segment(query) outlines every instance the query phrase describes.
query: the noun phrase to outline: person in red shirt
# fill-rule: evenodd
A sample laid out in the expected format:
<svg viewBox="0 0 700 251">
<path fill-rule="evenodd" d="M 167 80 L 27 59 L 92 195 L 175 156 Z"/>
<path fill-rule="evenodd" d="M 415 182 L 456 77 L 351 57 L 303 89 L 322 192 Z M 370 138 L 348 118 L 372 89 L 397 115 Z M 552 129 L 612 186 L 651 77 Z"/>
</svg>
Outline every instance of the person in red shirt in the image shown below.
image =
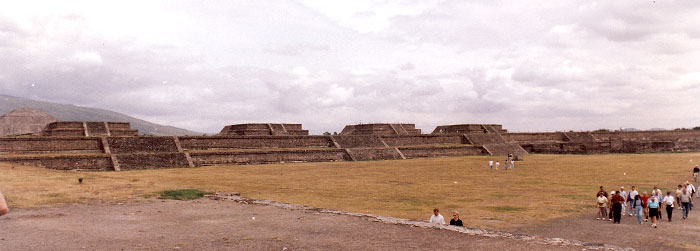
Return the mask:
<svg viewBox="0 0 700 251">
<path fill-rule="evenodd" d="M 649 212 L 647 202 L 650 197 L 647 193 L 648 192 L 644 191 L 641 197 L 643 206 L 644 210 L 643 208 L 644 218 L 644 222 L 647 222 L 649 217 Z"/>
</svg>

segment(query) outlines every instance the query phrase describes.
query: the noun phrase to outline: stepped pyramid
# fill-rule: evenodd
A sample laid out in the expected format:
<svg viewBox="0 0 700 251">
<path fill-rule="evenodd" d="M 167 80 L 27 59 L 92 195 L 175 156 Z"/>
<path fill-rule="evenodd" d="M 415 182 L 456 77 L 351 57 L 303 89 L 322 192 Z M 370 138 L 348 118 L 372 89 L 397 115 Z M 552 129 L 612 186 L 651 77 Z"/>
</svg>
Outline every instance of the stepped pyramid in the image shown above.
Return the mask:
<svg viewBox="0 0 700 251">
<path fill-rule="evenodd" d="M 58 121 L 56 118 L 48 114 L 38 110 L 27 108 L 20 108 L 9 112 L 7 114 L 0 116 L 0 136 L 16 135 L 23 134 L 28 134 L 41 132 L 42 130 L 47 124 Z"/>
</svg>

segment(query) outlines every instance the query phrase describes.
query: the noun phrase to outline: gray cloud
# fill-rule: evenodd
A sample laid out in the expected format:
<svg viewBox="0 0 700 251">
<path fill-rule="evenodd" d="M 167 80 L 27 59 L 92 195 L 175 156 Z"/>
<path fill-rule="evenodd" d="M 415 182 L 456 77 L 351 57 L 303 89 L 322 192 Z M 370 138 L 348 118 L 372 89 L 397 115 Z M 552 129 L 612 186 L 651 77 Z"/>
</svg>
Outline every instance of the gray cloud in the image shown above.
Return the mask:
<svg viewBox="0 0 700 251">
<path fill-rule="evenodd" d="M 631 127 L 643 128 L 660 127 L 670 128 L 699 125 L 700 119 L 687 115 L 700 105 L 700 67 L 695 60 L 699 57 L 700 5 L 686 2 L 657 1 L 655 5 L 639 1 L 591 2 L 566 1 L 533 3 L 447 0 L 416 10 L 387 16 L 385 12 L 361 10 L 348 16 L 354 21 L 344 23 L 328 13 L 291 1 L 239 2 L 224 1 L 205 5 L 183 1 L 154 3 L 143 7 L 144 14 L 120 23 L 102 20 L 93 13 L 67 8 L 46 14 L 18 16 L 12 12 L 0 12 L 0 93 L 31 98 L 104 108 L 126 113 L 143 119 L 199 131 L 216 132 L 226 124 L 265 121 L 300 122 L 313 132 L 340 131 L 345 124 L 364 122 L 413 122 L 429 132 L 435 125 L 457 123 L 502 123 L 511 130 L 556 130 Z M 367 32 L 362 30 L 384 16 L 389 24 Z M 356 30 L 347 24 L 368 21 Z M 409 9 L 410 5 L 403 3 L 396 6 Z"/>
</svg>

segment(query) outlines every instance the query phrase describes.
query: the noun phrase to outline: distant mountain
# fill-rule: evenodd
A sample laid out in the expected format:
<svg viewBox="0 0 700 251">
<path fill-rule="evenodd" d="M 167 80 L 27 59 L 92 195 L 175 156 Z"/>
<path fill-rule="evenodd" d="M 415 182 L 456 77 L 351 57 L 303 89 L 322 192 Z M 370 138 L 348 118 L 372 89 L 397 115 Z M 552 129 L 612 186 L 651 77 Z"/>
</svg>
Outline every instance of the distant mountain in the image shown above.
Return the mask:
<svg viewBox="0 0 700 251">
<path fill-rule="evenodd" d="M 0 115 L 7 113 L 15 109 L 26 107 L 40 110 L 53 116 L 62 121 L 104 121 L 127 122 L 131 122 L 131 127 L 138 130 L 140 134 L 167 136 L 202 135 L 202 133 L 195 132 L 171 126 L 161 125 L 139 119 L 123 114 L 103 109 L 84 107 L 67 104 L 63 104 L 39 101 L 28 99 L 4 95 L 0 95 Z"/>
</svg>

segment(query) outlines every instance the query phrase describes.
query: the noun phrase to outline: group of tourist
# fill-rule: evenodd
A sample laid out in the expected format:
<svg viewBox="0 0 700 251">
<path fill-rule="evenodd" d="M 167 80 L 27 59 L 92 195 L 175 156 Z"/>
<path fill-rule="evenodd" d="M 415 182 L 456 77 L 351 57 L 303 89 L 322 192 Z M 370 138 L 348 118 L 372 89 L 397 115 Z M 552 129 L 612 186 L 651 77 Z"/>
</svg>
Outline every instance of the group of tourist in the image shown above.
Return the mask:
<svg viewBox="0 0 700 251">
<path fill-rule="evenodd" d="M 643 222 L 651 221 L 651 227 L 656 228 L 657 219 L 660 220 L 664 217 L 662 211 L 665 208 L 667 220 L 671 223 L 674 207 L 682 211 L 682 218 L 687 219 L 689 213 L 693 206 L 693 197 L 700 198 L 700 194 L 692 183 L 686 181 L 683 185 L 678 185 L 678 189 L 675 192 L 675 196 L 668 190 L 664 196 L 662 190 L 655 186 L 649 194 L 646 190 L 640 194 L 634 185 L 628 193 L 623 186 L 618 190 L 610 192 L 609 195 L 602 185 L 597 193 L 597 201 L 598 211 L 596 219 L 613 221 L 614 224 L 620 224 L 621 216 L 627 215 L 636 217 L 638 224 L 643 224 Z M 696 171 L 693 175 L 697 175 Z"/>
<path fill-rule="evenodd" d="M 514 170 L 515 160 L 512 153 L 511 155 L 510 152 L 507 156 L 507 158 L 505 161 L 505 169 L 503 170 L 508 170 L 509 168 L 513 170 Z M 493 170 L 494 168 L 494 162 L 493 160 L 489 160 L 489 166 L 490 170 Z M 498 170 L 500 163 L 499 161 L 495 161 L 495 169 Z"/>
</svg>

